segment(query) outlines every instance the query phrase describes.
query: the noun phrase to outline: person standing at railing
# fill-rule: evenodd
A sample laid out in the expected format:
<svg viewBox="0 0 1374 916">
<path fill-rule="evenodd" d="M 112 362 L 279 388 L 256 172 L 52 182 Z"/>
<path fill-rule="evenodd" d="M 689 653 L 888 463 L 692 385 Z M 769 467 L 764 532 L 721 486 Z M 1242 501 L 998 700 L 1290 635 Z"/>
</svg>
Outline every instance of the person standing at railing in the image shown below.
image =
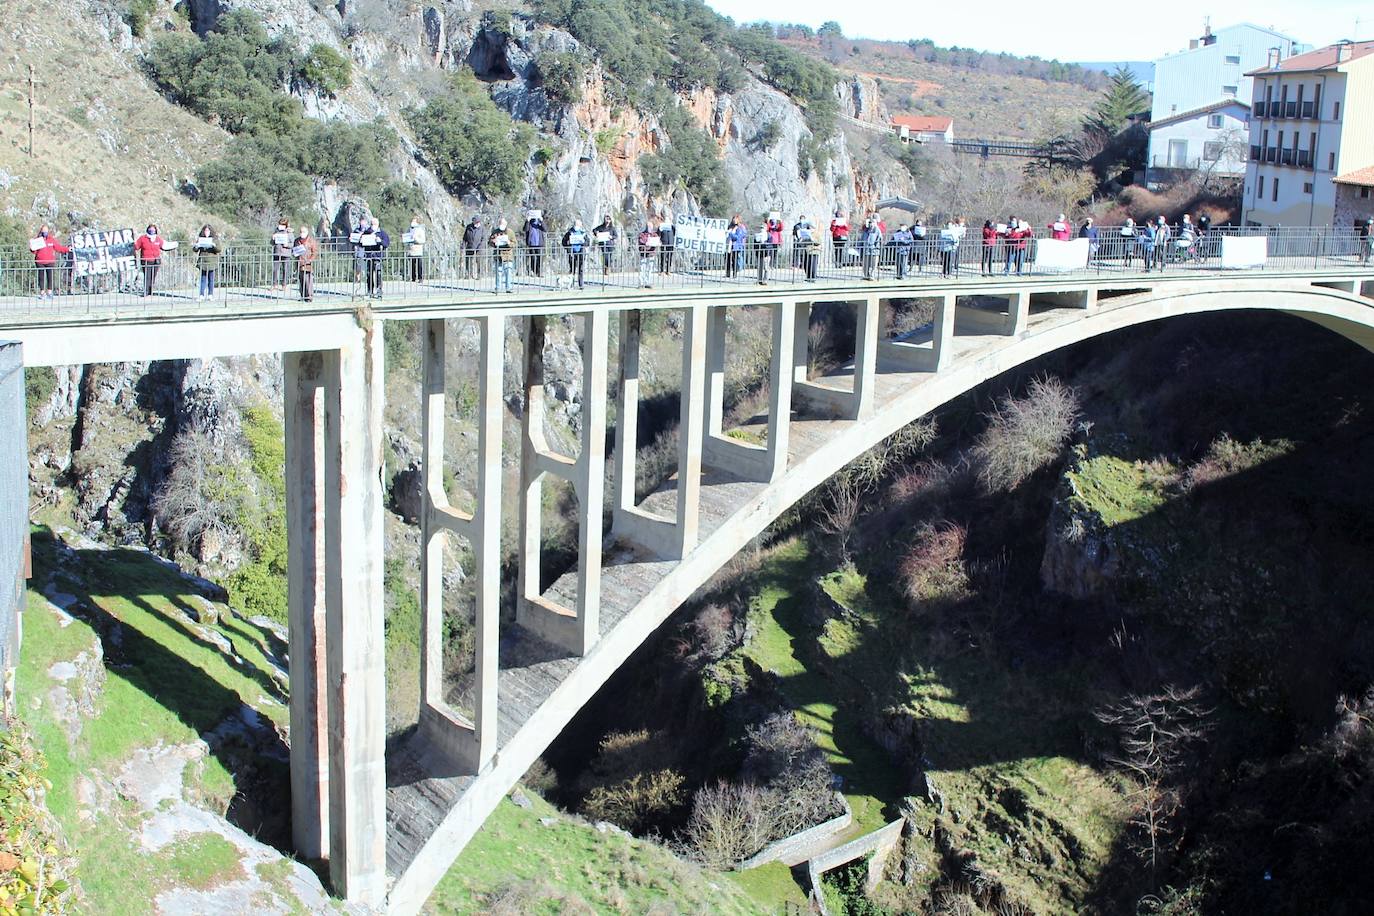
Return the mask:
<svg viewBox="0 0 1374 916">
<path fill-rule="evenodd" d="M 870 216 L 866 221 L 860 239 L 860 249 L 863 279 L 869 281 L 877 281 L 878 259 L 883 243 L 883 235 L 876 216 Z"/>
<path fill-rule="evenodd" d="M 1080 238 L 1087 239 L 1089 251 L 1088 256 L 1088 261 L 1090 264 L 1095 261 L 1098 255 L 1099 245 L 1099 234 L 1092 218 L 1088 216 L 1080 229 L 1078 234 Z"/>
<path fill-rule="evenodd" d="M 1065 241 L 1071 240 L 1072 236 L 1072 226 L 1067 220 L 1065 214 L 1061 213 L 1056 220 L 1048 224 L 1046 228 L 1050 230 L 1052 239 L 1056 240 Z"/>
<path fill-rule="evenodd" d="M 568 254 L 570 270 L 575 278 L 578 290 L 585 289 L 584 282 L 586 250 L 588 243 L 588 235 L 584 228 L 580 219 L 575 219 L 571 228 L 566 231 L 562 239 L 562 245 Z"/>
<path fill-rule="evenodd" d="M 930 255 L 930 241 L 927 228 L 924 224 L 921 217 L 917 215 L 910 230 L 912 238 L 912 258 L 918 273 L 923 272 Z"/>
<path fill-rule="evenodd" d="M 1167 265 L 1169 250 L 1173 233 L 1164 216 L 1159 215 L 1155 225 L 1154 239 L 1153 262 L 1162 273 Z"/>
<path fill-rule="evenodd" d="M 1184 213 L 1178 232 L 1178 236 L 1175 245 L 1180 256 L 1185 259 L 1195 261 L 1199 260 L 1196 231 L 1189 215 Z"/>
<path fill-rule="evenodd" d="M 419 214 L 415 214 L 407 231 L 403 235 L 402 242 L 406 246 L 407 264 L 407 277 L 411 282 L 424 283 L 424 259 L 426 239 L 426 231 Z"/>
<path fill-rule="evenodd" d="M 914 239 L 910 227 L 906 224 L 902 224 L 890 239 L 894 250 L 894 261 L 897 280 L 905 279 Z"/>
<path fill-rule="evenodd" d="M 58 255 L 70 253 L 70 248 L 61 244 L 56 235 L 46 223 L 39 228 L 34 238 L 30 240 L 29 247 L 34 257 L 37 276 L 37 290 L 39 299 L 53 299 L 56 287 Z"/>
<path fill-rule="evenodd" d="M 601 256 L 603 278 L 608 277 L 618 235 L 609 215 L 605 215 L 602 220 L 593 230 L 593 238 Z"/>
<path fill-rule="evenodd" d="M 135 242 L 134 248 L 139 261 L 143 276 L 143 298 L 151 297 L 155 286 L 162 252 L 176 246 L 161 237 L 156 224 L 149 224 L 144 233 Z"/>
<path fill-rule="evenodd" d="M 284 295 L 287 288 L 290 273 L 291 261 L 292 237 L 290 228 L 286 218 L 281 218 L 278 223 L 270 239 L 271 253 L 271 273 L 272 287 Z"/>
<path fill-rule="evenodd" d="M 314 267 L 319 251 L 318 243 L 311 235 L 309 228 L 303 225 L 299 229 L 292 251 L 297 263 L 298 275 L 298 292 L 300 300 L 307 302 L 313 301 Z"/>
<path fill-rule="evenodd" d="M 1021 275 L 1024 269 L 1025 253 L 1032 231 L 1028 225 L 1015 217 L 1010 217 L 1004 238 L 1006 249 L 1005 261 L 1003 275 L 1009 275 L 1013 266 L 1017 275 Z"/>
<path fill-rule="evenodd" d="M 737 214 L 732 219 L 726 236 L 727 248 L 725 259 L 725 276 L 729 278 L 738 277 L 743 263 L 748 235 L 748 230 Z"/>
<path fill-rule="evenodd" d="M 967 223 L 965 217 L 959 216 L 950 221 L 947 228 L 954 236 L 954 245 L 948 260 L 948 264 L 944 265 L 946 270 L 946 276 L 957 276 L 960 268 L 960 258 L 962 246 L 967 233 Z"/>
<path fill-rule="evenodd" d="M 652 288 L 656 252 L 660 245 L 659 235 L 651 223 L 646 221 L 642 226 L 636 240 L 639 259 L 639 280 L 642 288 Z"/>
<path fill-rule="evenodd" d="M 819 259 L 815 224 L 805 215 L 801 215 L 794 226 L 794 244 L 798 265 L 803 269 L 806 282 L 814 282 L 816 278 Z"/>
<path fill-rule="evenodd" d="M 527 271 L 530 276 L 538 277 L 542 276 L 543 254 L 546 232 L 545 225 L 542 219 L 542 211 L 532 210 L 527 214 L 522 233 L 525 246 Z"/>
<path fill-rule="evenodd" d="M 193 245 L 193 250 L 196 256 L 199 273 L 199 279 L 197 301 L 211 300 L 214 295 L 216 277 L 220 262 L 221 252 L 219 241 L 210 225 L 205 223 L 201 229 Z"/>
<path fill-rule="evenodd" d="M 1361 264 L 1368 264 L 1374 256 L 1374 218 L 1366 218 L 1362 220 L 1356 219 L 1355 224 L 1356 233 L 1359 240 L 1360 260 Z"/>
<path fill-rule="evenodd" d="M 1211 224 L 1211 218 L 1205 213 L 1201 213 L 1197 221 L 1198 247 L 1199 258 L 1204 260 L 1212 255 L 1211 247 L 1213 242 L 1210 236 Z"/>
<path fill-rule="evenodd" d="M 1122 253 L 1123 266 L 1128 269 L 1131 265 L 1135 251 L 1138 246 L 1138 231 L 1132 218 L 1128 217 L 1118 231 L 1120 248 Z"/>
<path fill-rule="evenodd" d="M 961 239 L 956 221 L 950 220 L 944 229 L 940 230 L 937 242 L 941 260 L 941 275 L 948 278 L 957 272 L 958 249 Z"/>
<path fill-rule="evenodd" d="M 783 236 L 784 226 L 778 211 L 769 214 L 758 235 L 758 240 L 760 244 L 757 281 L 759 285 L 766 285 L 769 278 L 769 271 L 774 265 L 776 255 L 780 248 Z"/>
<path fill-rule="evenodd" d="M 362 283 L 365 265 L 365 254 L 361 241 L 363 234 L 371 231 L 371 220 L 363 215 L 350 231 L 349 240 L 353 257 L 354 271 L 354 281 L 355 286 Z"/>
<path fill-rule="evenodd" d="M 985 220 L 981 233 L 982 241 L 980 265 L 980 274 L 985 276 L 993 274 L 995 251 L 998 240 L 997 230 L 991 220 Z"/>
<path fill-rule="evenodd" d="M 379 221 L 374 220 L 369 231 L 363 233 L 360 242 L 364 255 L 364 263 L 367 280 L 367 294 L 369 298 L 381 299 L 383 294 L 383 270 L 385 255 L 391 244 L 390 236 L 380 225 Z"/>
<path fill-rule="evenodd" d="M 474 214 L 464 228 L 463 237 L 464 263 L 464 276 L 469 279 L 477 279 L 480 274 L 481 253 L 487 242 L 487 236 L 479 215 Z"/>
<path fill-rule="evenodd" d="M 515 256 L 515 243 L 508 229 L 506 220 L 501 218 L 489 237 L 488 242 L 493 251 L 495 274 L 495 284 L 494 293 L 499 294 L 504 284 L 506 293 L 513 293 L 513 280 Z"/>
<path fill-rule="evenodd" d="M 838 268 L 843 267 L 845 250 L 848 244 L 849 230 L 849 224 L 847 219 L 838 208 L 834 213 L 829 228 L 832 246 L 833 267 Z"/>
<path fill-rule="evenodd" d="M 666 275 L 671 274 L 673 267 L 676 237 L 675 232 L 675 226 L 669 213 L 660 223 L 658 230 L 659 241 L 658 256 L 658 263 L 659 273 Z"/>
<path fill-rule="evenodd" d="M 1155 252 L 1160 240 L 1156 225 L 1148 222 L 1138 231 L 1138 246 L 1141 252 L 1144 270 L 1149 273 L 1155 262 Z"/>
</svg>

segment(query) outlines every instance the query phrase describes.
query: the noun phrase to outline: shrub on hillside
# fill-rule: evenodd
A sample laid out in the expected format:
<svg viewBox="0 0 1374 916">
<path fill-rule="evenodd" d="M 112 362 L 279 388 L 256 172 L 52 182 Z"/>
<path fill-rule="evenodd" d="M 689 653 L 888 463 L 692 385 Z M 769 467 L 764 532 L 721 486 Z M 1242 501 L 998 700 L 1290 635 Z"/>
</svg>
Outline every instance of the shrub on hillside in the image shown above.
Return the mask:
<svg viewBox="0 0 1374 916">
<path fill-rule="evenodd" d="M 302 61 L 298 71 L 299 77 L 305 82 L 314 86 L 322 92 L 332 96 L 351 86 L 352 62 L 329 45 L 317 43 L 309 48 Z"/>
<path fill-rule="evenodd" d="M 130 27 L 131 32 L 134 37 L 141 38 L 145 36 L 148 24 L 153 14 L 156 10 L 156 0 L 130 0 L 126 10 L 125 20 Z"/>
<path fill-rule="evenodd" d="M 671 748 L 663 733 L 641 729 L 630 732 L 612 732 L 603 739 L 598 753 L 579 781 L 579 789 L 582 795 L 581 810 L 587 817 L 610 821 L 628 830 L 642 832 L 686 801 L 683 789 L 685 778 L 671 766 Z"/>
<path fill-rule="evenodd" d="M 1044 378 L 1031 381 L 1025 397 L 1004 396 L 987 416 L 988 425 L 973 450 L 974 458 L 980 466 L 979 477 L 984 490 L 989 493 L 1009 491 L 1056 459 L 1069 440 L 1079 413 L 1078 397 L 1070 388 L 1055 378 Z"/>
<path fill-rule="evenodd" d="M 1290 440 L 1282 439 L 1271 442 L 1258 440 L 1248 443 L 1238 441 L 1223 432 L 1209 447 L 1205 455 L 1189 468 L 1181 480 L 1182 490 L 1190 492 L 1197 488 L 1226 478 L 1293 451 L 1294 445 Z"/>
<path fill-rule="evenodd" d="M 580 100 L 582 93 L 582 86 L 585 75 L 580 58 L 575 53 L 544 51 L 535 58 L 535 68 L 541 85 L 550 100 L 562 104 L 571 104 Z"/>
<path fill-rule="evenodd" d="M 732 869 L 767 844 L 773 836 L 773 820 L 770 807 L 773 800 L 769 794 L 756 786 L 721 782 L 701 789 L 694 795 L 692 812 L 682 833 L 683 842 L 689 855 L 708 867 L 719 870 Z"/>
<path fill-rule="evenodd" d="M 440 179 L 457 196 L 473 192 L 489 196 L 514 193 L 521 186 L 522 172 L 532 141 L 532 133 L 527 126 L 514 124 L 508 114 L 495 105 L 475 77 L 467 73 L 451 78 L 445 91 L 422 107 L 407 109 L 406 115 Z"/>
<path fill-rule="evenodd" d="M 4 828 L 0 833 L 0 912 L 8 914 L 63 914 L 77 911 L 72 884 L 75 879 L 76 863 L 58 826 L 40 801 L 51 788 L 44 776 L 47 765 L 31 734 L 17 719 L 0 719 L 0 823 Z"/>
<path fill-rule="evenodd" d="M 900 564 L 899 574 L 904 594 L 913 602 L 954 599 L 967 594 L 969 581 L 963 560 L 967 531 L 962 527 L 949 521 L 935 524 L 925 524 L 918 530 Z"/>
<path fill-rule="evenodd" d="M 256 14 L 246 10 L 233 10 L 219 19 L 213 30 L 202 39 L 182 34 L 159 35 L 148 52 L 147 65 L 150 75 L 174 101 L 218 123 L 231 132 L 272 130 L 287 110 L 299 117 L 300 103 L 281 94 L 288 76 L 295 71 L 295 50 L 282 39 L 271 39 Z"/>
</svg>

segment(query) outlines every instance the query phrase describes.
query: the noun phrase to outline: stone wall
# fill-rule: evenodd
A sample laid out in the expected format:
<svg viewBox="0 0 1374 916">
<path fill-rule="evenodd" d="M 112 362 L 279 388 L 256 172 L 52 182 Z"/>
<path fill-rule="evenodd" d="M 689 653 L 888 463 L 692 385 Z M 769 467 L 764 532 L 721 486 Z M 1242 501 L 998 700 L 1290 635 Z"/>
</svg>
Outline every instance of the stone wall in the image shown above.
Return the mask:
<svg viewBox="0 0 1374 916">
<path fill-rule="evenodd" d="M 1334 225 L 1340 229 L 1350 229 L 1355 219 L 1365 219 L 1374 218 L 1374 189 L 1368 189 L 1350 185 L 1341 184 L 1336 186 L 1336 195 Z M 1361 191 L 1366 191 L 1369 195 L 1362 198 Z"/>
<path fill-rule="evenodd" d="M 888 856 L 901 838 L 906 819 L 898 819 L 876 830 L 813 857 L 808 862 L 808 876 L 811 886 L 812 905 L 824 916 L 828 913 L 820 890 L 821 876 L 826 872 L 871 853 L 865 885 L 865 893 L 871 893 L 882 879 Z"/>
<path fill-rule="evenodd" d="M 836 838 L 851 826 L 852 820 L 852 810 L 843 796 L 837 793 L 837 799 L 843 806 L 843 813 L 837 817 L 819 824 L 770 844 L 740 865 L 737 870 L 746 870 L 777 861 L 791 867 L 801 863 L 829 848 Z"/>
<path fill-rule="evenodd" d="M 12 711 L 13 673 L 17 664 L 20 638 L 19 614 L 22 604 L 27 573 L 28 496 L 26 419 L 22 351 L 18 343 L 0 342 L 0 675 L 2 682 L 4 711 Z"/>
</svg>

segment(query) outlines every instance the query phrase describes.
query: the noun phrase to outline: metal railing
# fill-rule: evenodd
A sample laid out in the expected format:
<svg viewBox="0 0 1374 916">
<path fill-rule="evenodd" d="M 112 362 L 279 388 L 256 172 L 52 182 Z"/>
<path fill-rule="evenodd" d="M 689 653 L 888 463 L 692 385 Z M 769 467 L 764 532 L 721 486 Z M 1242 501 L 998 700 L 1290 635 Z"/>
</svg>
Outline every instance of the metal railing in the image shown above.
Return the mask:
<svg viewBox="0 0 1374 916">
<path fill-rule="evenodd" d="M 1161 255 L 1143 237 L 1141 227 L 1124 236 L 1120 227 L 1099 227 L 1087 266 L 1066 271 L 1043 266 L 1036 249 L 1050 232 L 1037 228 L 1022 248 L 1002 237 L 985 246 L 977 226 L 956 243 L 941 239 L 935 228 L 909 246 L 897 246 L 888 237 L 879 249 L 866 250 L 854 238 L 837 245 L 829 237 L 814 245 L 747 245 L 743 250 L 709 253 L 658 247 L 641 250 L 626 241 L 574 251 L 557 246 L 513 249 L 506 261 L 489 248 L 470 251 L 429 246 L 420 258 L 389 251 L 376 258 L 359 258 L 340 240 L 325 240 L 313 265 L 313 301 L 318 305 L 346 305 L 372 299 L 474 301 L 511 292 L 577 294 L 579 290 L 671 289 L 713 291 L 757 285 L 937 280 L 1017 271 L 1024 275 L 1130 273 L 1148 260 L 1162 268 L 1176 264 L 1198 269 L 1218 269 L 1223 237 L 1267 235 L 1269 252 L 1264 265 L 1246 270 L 1346 270 L 1363 268 L 1369 261 L 1368 243 L 1351 228 L 1217 228 L 1200 235 L 1184 250 L 1176 229 Z M 143 295 L 147 272 L 141 267 L 99 274 L 86 274 L 66 258 L 49 267 L 36 265 L 27 249 L 0 249 L 0 321 L 28 316 L 138 313 L 150 306 L 195 310 L 294 304 L 302 298 L 301 269 L 296 260 L 277 258 L 260 244 L 225 243 L 214 275 L 214 294 L 202 296 L 196 256 L 185 247 L 163 254 L 152 278 L 151 295 Z"/>
</svg>

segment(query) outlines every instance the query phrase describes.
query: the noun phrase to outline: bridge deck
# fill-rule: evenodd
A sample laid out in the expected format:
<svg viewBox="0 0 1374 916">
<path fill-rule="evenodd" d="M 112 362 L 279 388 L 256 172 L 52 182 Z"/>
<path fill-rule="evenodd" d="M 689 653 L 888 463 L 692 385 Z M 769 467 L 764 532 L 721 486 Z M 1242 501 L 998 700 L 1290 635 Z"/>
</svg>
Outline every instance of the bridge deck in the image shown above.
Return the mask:
<svg viewBox="0 0 1374 916">
<path fill-rule="evenodd" d="M 388 870 L 393 880 L 401 875 L 474 780 L 472 776 L 442 776 L 446 763 L 441 760 L 428 760 L 405 744 L 388 753 Z M 499 746 L 503 748 L 576 666 L 578 661 L 515 625 L 503 625 L 500 652 L 499 696 Z M 679 561 L 658 559 L 620 541 L 607 541 L 602 579 L 601 630 L 604 637 L 634 609 Z M 700 500 L 701 538 L 707 538 L 768 485 L 704 467 Z M 794 465 L 856 422 L 844 420 L 809 418 L 794 411 L 789 438 L 789 466 Z M 903 371 L 880 358 L 876 378 L 877 407 L 933 377 L 935 373 Z M 998 335 L 959 335 L 954 340 L 955 358 L 970 357 L 1012 339 Z M 670 519 L 675 508 L 675 480 L 670 480 L 644 500 L 643 507 Z M 576 570 L 553 582 L 547 594 L 568 606 L 575 606 Z M 1081 315 L 1081 309 L 1037 309 L 1029 321 L 1032 327 Z M 830 374 L 822 381 L 837 388 L 852 388 L 854 373 L 852 364 Z"/>
</svg>

